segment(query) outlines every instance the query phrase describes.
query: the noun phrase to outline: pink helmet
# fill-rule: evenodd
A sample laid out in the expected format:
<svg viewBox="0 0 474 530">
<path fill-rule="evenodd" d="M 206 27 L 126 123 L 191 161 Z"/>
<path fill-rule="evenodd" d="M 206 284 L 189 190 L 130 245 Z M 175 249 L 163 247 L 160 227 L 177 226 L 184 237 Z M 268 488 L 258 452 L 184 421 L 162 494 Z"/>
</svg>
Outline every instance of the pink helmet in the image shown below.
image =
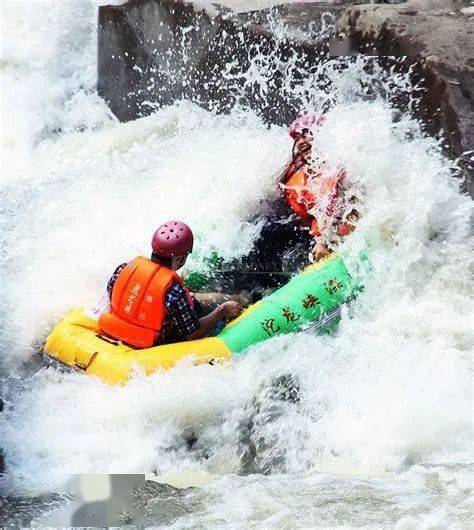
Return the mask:
<svg viewBox="0 0 474 530">
<path fill-rule="evenodd" d="M 153 236 L 151 244 L 154 253 L 163 257 L 173 257 L 188 254 L 192 251 L 194 238 L 191 229 L 185 223 L 178 221 L 169 221 L 160 226 Z"/>
<path fill-rule="evenodd" d="M 320 113 L 309 113 L 298 117 L 290 126 L 289 133 L 292 138 L 296 138 L 298 134 L 302 133 L 304 129 L 310 129 L 310 130 L 316 126 L 319 126 L 323 124 L 326 118 Z"/>
</svg>

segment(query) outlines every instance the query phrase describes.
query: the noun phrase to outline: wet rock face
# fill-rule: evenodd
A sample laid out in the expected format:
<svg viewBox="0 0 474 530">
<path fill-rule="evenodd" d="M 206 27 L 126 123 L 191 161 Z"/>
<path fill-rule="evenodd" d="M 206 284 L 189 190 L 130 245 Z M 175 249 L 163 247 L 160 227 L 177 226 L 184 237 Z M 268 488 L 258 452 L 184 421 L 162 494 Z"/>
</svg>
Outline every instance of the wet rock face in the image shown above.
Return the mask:
<svg viewBox="0 0 474 530">
<path fill-rule="evenodd" d="M 348 7 L 338 22 L 339 29 L 349 35 L 361 51 L 370 47 L 371 53 L 387 56 L 409 56 L 405 66 L 410 69 L 413 81 L 422 88 L 421 100 L 416 113 L 422 118 L 431 134 L 442 132 L 446 140 L 447 151 L 456 157 L 460 157 L 465 171 L 465 190 L 474 196 L 473 182 L 474 174 L 473 158 L 474 140 L 474 28 L 471 20 L 462 12 L 468 2 L 460 0 L 410 0 L 400 5 L 361 5 Z"/>
<path fill-rule="evenodd" d="M 329 3 L 296 3 L 279 6 L 274 10 L 289 30 L 289 36 L 283 39 L 277 35 L 266 11 L 233 13 L 225 7 L 200 8 L 198 3 L 163 0 L 134 0 L 121 5 L 102 6 L 99 11 L 99 92 L 108 102 L 115 115 L 124 122 L 147 114 L 184 97 L 216 112 L 228 112 L 235 104 L 242 103 L 254 109 L 268 122 L 287 125 L 301 107 L 301 101 L 283 90 L 285 71 L 277 67 L 296 54 L 299 58 L 300 72 L 294 73 L 294 83 L 298 83 L 306 67 L 309 71 L 328 53 L 350 55 L 357 53 L 387 56 L 409 56 L 398 68 L 410 69 L 413 81 L 423 88 L 421 101 L 415 113 L 424 120 L 430 134 L 444 133 L 447 152 L 464 160 L 466 190 L 472 194 L 474 133 L 473 93 L 474 89 L 474 31 L 469 13 L 470 3 L 464 0 L 410 0 L 401 2 L 393 0 L 374 3 L 351 2 L 340 0 Z M 312 24 L 322 24 L 328 13 L 337 21 L 337 29 L 348 37 L 340 46 L 326 36 L 316 41 L 308 37 L 307 28 Z M 276 58 L 262 91 L 262 83 L 252 83 L 243 74 L 258 65 L 259 53 L 263 56 Z M 393 62 L 387 57 L 387 68 L 393 67 Z"/>
<path fill-rule="evenodd" d="M 99 11 L 99 74 L 98 89 L 109 103 L 114 114 L 123 122 L 148 114 L 157 108 L 183 98 L 197 99 L 200 91 L 195 89 L 199 82 L 201 89 L 213 90 L 211 71 L 219 59 L 223 61 L 228 58 L 209 57 L 207 47 L 217 33 L 222 33 L 227 24 L 222 18 L 213 23 L 205 12 L 196 13 L 191 4 L 182 4 L 175 6 L 170 2 L 129 2 L 122 5 L 101 7 Z M 225 107 L 225 97 L 220 104 Z"/>
<path fill-rule="evenodd" d="M 256 61 L 259 54 L 269 57 L 273 55 L 283 62 L 295 54 L 301 55 L 301 61 L 313 64 L 319 61 L 319 56 L 328 42 L 303 42 L 277 38 L 268 23 L 268 12 L 234 13 L 225 8 L 203 10 L 191 3 L 162 0 L 138 0 L 120 5 L 102 6 L 99 10 L 99 42 L 98 91 L 107 100 L 115 115 L 123 122 L 148 114 L 157 108 L 183 98 L 196 102 L 206 108 L 219 112 L 226 112 L 239 102 L 249 105 L 269 122 L 282 124 L 290 121 L 299 105 L 280 89 L 284 82 L 285 73 L 275 68 L 263 92 L 258 83 L 249 83 L 243 76 Z M 335 12 L 342 10 L 342 6 L 324 7 L 320 5 L 298 4 L 279 8 L 291 26 L 301 28 L 313 24 L 328 10 Z"/>
</svg>

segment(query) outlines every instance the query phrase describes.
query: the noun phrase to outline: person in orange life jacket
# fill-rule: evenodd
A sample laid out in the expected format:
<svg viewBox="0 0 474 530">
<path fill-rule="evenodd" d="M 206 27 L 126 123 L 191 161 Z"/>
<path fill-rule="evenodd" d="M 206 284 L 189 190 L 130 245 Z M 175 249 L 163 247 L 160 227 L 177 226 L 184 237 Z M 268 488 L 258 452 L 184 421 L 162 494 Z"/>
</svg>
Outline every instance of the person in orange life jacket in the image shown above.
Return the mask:
<svg viewBox="0 0 474 530">
<path fill-rule="evenodd" d="M 335 239 L 349 235 L 354 229 L 358 214 L 354 209 L 347 216 L 343 216 L 343 210 L 347 202 L 344 196 L 344 179 L 346 174 L 344 169 L 330 172 L 322 168 L 315 168 L 312 160 L 313 152 L 313 130 L 324 123 L 324 115 L 315 113 L 301 116 L 294 121 L 290 127 L 289 134 L 294 140 L 292 155 L 292 159 L 279 181 L 280 186 L 290 207 L 309 229 L 315 241 L 312 251 L 313 260 L 317 261 L 330 253 L 327 243 L 329 239 Z M 314 215 L 315 211 L 320 213 L 323 221 L 318 221 Z"/>
<path fill-rule="evenodd" d="M 136 348 L 148 348 L 161 343 L 175 342 L 202 338 L 208 333 L 222 320 L 231 320 L 239 316 L 243 309 L 239 303 L 229 300 L 220 304 L 208 314 L 199 318 L 197 311 L 198 302 L 192 297 L 179 275 L 175 272 L 183 266 L 193 247 L 193 235 L 191 229 L 184 223 L 177 221 L 171 221 L 160 226 L 153 236 L 151 258 L 138 257 L 117 267 L 107 286 L 111 303 L 111 309 L 100 317 L 99 326 L 101 333 L 123 342 Z"/>
</svg>

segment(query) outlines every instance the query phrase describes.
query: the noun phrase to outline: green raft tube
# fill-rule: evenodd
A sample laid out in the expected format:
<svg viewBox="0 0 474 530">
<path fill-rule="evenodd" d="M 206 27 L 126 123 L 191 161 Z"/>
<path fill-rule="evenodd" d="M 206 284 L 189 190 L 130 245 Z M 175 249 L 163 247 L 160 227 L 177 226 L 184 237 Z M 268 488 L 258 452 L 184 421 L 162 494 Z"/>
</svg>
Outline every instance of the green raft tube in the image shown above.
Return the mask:
<svg viewBox="0 0 474 530">
<path fill-rule="evenodd" d="M 312 265 L 294 277 L 285 285 L 248 308 L 236 319 L 230 323 L 216 336 L 193 341 L 162 345 L 138 351 L 120 342 L 101 335 L 96 321 L 79 309 L 73 309 L 53 330 L 45 343 L 45 352 L 49 357 L 90 375 L 94 375 L 113 384 L 123 384 L 131 377 L 137 367 L 150 374 L 158 370 L 168 369 L 185 357 L 192 356 L 196 363 L 212 363 L 226 360 L 245 353 L 248 347 L 278 335 L 293 332 L 313 322 L 316 330 L 326 330 L 337 318 L 341 306 L 355 296 L 362 286 L 350 276 L 341 255 L 334 254 Z"/>
</svg>

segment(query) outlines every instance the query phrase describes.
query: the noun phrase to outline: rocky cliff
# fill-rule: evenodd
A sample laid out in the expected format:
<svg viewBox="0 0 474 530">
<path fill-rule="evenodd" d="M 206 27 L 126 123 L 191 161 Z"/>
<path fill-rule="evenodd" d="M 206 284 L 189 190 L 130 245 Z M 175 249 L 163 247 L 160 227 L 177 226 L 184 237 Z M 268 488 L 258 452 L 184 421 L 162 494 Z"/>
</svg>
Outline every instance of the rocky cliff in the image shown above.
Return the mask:
<svg viewBox="0 0 474 530">
<path fill-rule="evenodd" d="M 287 74 L 283 66 L 292 58 L 298 57 L 299 64 L 315 65 L 320 61 L 319 56 L 327 52 L 327 39 L 307 40 L 305 30 L 317 24 L 324 24 L 324 16 L 342 11 L 342 6 L 328 7 L 320 5 L 297 4 L 290 6 L 279 6 L 273 14 L 268 11 L 247 11 L 236 13 L 222 6 L 199 8 L 198 3 L 161 0 L 149 1 L 138 0 L 119 5 L 101 7 L 99 13 L 99 56 L 98 89 L 118 118 L 125 121 L 150 113 L 156 108 L 182 98 L 190 99 L 211 110 L 223 113 L 239 103 L 251 106 L 267 120 L 276 123 L 287 123 L 293 116 L 299 103 L 280 90 Z M 286 23 L 291 30 L 289 35 L 276 35 L 275 26 L 280 23 Z M 253 71 L 256 77 L 254 81 L 240 74 Z M 274 59 L 263 64 L 260 59 L 270 57 Z M 296 70 L 294 82 L 301 80 Z"/>
<path fill-rule="evenodd" d="M 432 134 L 444 131 L 447 150 L 456 157 L 461 157 L 465 170 L 470 176 L 465 185 L 472 195 L 474 132 L 474 9 L 469 2 L 458 0 L 412 0 L 396 5 L 359 5 L 347 7 L 338 21 L 338 28 L 351 38 L 353 42 L 360 50 L 387 56 L 410 56 L 413 81 L 422 88 L 421 101 L 417 110 Z"/>
<path fill-rule="evenodd" d="M 410 72 L 413 81 L 420 89 L 420 103 L 413 109 L 424 121 L 431 134 L 443 132 L 450 155 L 462 158 L 466 175 L 466 187 L 472 194 L 474 112 L 472 99 L 474 88 L 473 14 L 470 3 L 462 0 L 411 0 L 400 3 L 370 3 L 339 1 L 282 4 L 268 10 L 245 10 L 245 2 L 239 2 L 238 12 L 219 5 L 200 2 L 177 2 L 165 0 L 132 0 L 121 5 L 101 6 L 99 13 L 99 57 L 98 88 L 120 120 L 129 120 L 147 114 L 178 99 L 186 98 L 217 112 L 225 112 L 237 104 L 245 104 L 254 109 L 268 122 L 287 124 L 301 106 L 298 94 L 281 90 L 291 69 L 292 83 L 301 83 L 305 69 L 314 72 L 321 60 L 332 54 L 343 55 L 365 54 L 383 56 L 381 64 Z M 391 58 L 407 56 L 402 62 Z"/>
</svg>

